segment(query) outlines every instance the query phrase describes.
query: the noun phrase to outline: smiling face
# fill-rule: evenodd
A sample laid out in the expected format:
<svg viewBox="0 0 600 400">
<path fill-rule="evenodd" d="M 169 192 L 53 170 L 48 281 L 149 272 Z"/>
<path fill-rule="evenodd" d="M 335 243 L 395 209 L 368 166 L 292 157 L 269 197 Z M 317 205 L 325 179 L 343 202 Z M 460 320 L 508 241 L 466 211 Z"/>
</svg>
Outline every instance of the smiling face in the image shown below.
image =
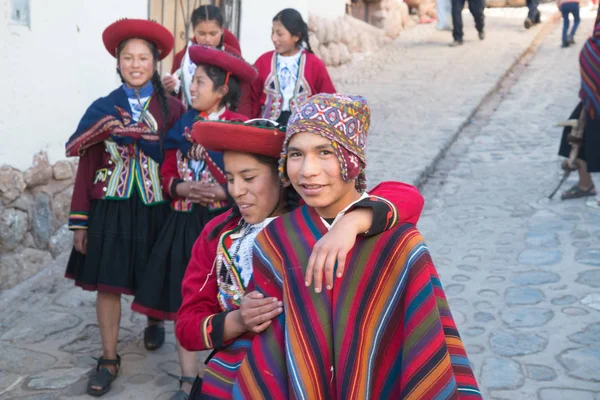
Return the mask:
<svg viewBox="0 0 600 400">
<path fill-rule="evenodd" d="M 313 207 L 322 218 L 334 218 L 345 208 L 361 196 L 355 189 L 355 180 L 344 181 L 342 177 L 341 168 L 331 141 L 325 137 L 309 132 L 299 132 L 291 137 L 288 145 L 286 167 L 288 178 L 293 186 L 309 207 Z"/>
<path fill-rule="evenodd" d="M 228 190 L 239 208 L 242 216 L 247 223 L 254 224 L 262 222 L 267 218 L 282 214 L 281 187 L 276 169 L 276 159 L 271 165 L 261 162 L 254 154 L 226 151 L 224 157 L 225 171 L 228 183 Z"/>
<path fill-rule="evenodd" d="M 206 112 L 209 114 L 217 111 L 221 108 L 220 103 L 226 93 L 227 88 L 223 86 L 216 88 L 214 83 L 207 74 L 204 66 L 198 66 L 195 71 L 190 87 L 191 103 L 192 108 L 200 112 Z"/>
<path fill-rule="evenodd" d="M 156 63 L 150 47 L 149 43 L 142 39 L 133 38 L 127 41 L 120 52 L 118 60 L 118 66 L 122 77 L 128 87 L 133 88 L 140 88 L 147 84 L 151 79 L 156 67 Z"/>
<path fill-rule="evenodd" d="M 206 45 L 215 48 L 220 44 L 223 33 L 223 28 L 219 26 L 218 22 L 215 20 L 203 20 L 196 24 L 194 28 L 194 36 L 197 43 L 202 45 Z"/>
<path fill-rule="evenodd" d="M 290 56 L 295 54 L 299 50 L 297 44 L 300 39 L 300 35 L 292 35 L 285 27 L 280 21 L 273 21 L 272 28 L 272 36 L 271 38 L 274 46 L 277 53 L 284 56 Z"/>
</svg>

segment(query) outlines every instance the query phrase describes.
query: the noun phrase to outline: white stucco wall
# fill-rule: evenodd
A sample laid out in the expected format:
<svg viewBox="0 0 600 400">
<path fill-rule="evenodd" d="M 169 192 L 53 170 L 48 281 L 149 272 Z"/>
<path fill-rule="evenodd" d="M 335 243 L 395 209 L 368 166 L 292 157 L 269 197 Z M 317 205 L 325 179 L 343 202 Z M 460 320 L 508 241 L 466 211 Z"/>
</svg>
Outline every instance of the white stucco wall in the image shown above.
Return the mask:
<svg viewBox="0 0 600 400">
<path fill-rule="evenodd" d="M 105 27 L 122 17 L 148 18 L 148 0 L 30 0 L 31 27 L 11 25 L 11 0 L 0 0 L 0 44 L 3 56 L 0 62 L 0 85 L 2 92 L 0 99 L 0 164 L 7 164 L 23 170 L 31 166 L 33 155 L 41 150 L 48 151 L 51 163 L 64 158 L 64 143 L 74 131 L 83 113 L 93 100 L 110 92 L 119 84 L 115 69 L 115 60 L 106 51 L 102 43 L 101 34 Z"/>
<path fill-rule="evenodd" d="M 325 18 L 336 18 L 345 14 L 345 0 L 244 0 L 242 3 L 242 16 L 240 34 L 240 43 L 244 57 L 248 62 L 253 62 L 261 55 L 265 52 L 274 49 L 270 38 L 271 36 L 272 19 L 279 11 L 285 8 L 296 8 L 307 22 L 309 12 Z"/>
</svg>

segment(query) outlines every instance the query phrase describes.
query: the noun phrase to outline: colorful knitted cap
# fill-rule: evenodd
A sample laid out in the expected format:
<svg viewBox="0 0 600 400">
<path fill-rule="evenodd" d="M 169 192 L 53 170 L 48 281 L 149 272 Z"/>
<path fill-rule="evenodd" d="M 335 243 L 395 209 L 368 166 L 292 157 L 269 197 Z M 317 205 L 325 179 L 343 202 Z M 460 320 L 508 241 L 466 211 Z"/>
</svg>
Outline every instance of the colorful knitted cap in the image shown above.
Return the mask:
<svg viewBox="0 0 600 400">
<path fill-rule="evenodd" d="M 298 132 L 312 132 L 331 140 L 341 167 L 343 179 L 347 181 L 356 179 L 356 187 L 362 193 L 366 188 L 366 181 L 364 171 L 366 164 L 365 150 L 367 142 L 367 136 L 370 125 L 370 109 L 365 98 L 361 96 L 351 96 L 339 94 L 317 94 L 298 107 L 293 113 L 288 123 L 286 135 L 280 160 L 280 176 L 284 182 L 288 182 L 286 169 L 287 149 L 291 137 Z"/>
</svg>

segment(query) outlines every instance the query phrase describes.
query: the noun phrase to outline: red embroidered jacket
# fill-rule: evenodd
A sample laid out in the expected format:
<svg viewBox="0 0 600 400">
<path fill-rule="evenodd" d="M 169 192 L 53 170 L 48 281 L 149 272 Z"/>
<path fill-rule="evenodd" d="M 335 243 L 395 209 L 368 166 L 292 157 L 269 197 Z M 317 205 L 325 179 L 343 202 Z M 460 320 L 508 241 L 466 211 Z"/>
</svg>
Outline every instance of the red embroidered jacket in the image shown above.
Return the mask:
<svg viewBox="0 0 600 400">
<path fill-rule="evenodd" d="M 104 132 L 102 137 L 95 137 L 93 145 L 85 150 L 84 154 L 80 157 L 73 190 L 69 220 L 69 229 L 87 229 L 89 215 L 92 200 L 129 198 L 133 190 L 137 190 L 143 202 L 148 205 L 162 203 L 166 201 L 162 191 L 159 163 L 148 156 L 134 144 L 121 146 L 110 140 L 110 132 Z M 165 126 L 166 131 L 180 118 L 184 111 L 183 104 L 176 98 L 169 96 L 171 115 Z M 154 96 L 150 102 L 148 110 L 160 127 L 163 123 L 159 104 Z"/>
<path fill-rule="evenodd" d="M 277 55 L 276 51 L 270 51 L 259 57 L 255 63 L 259 76 L 250 86 L 251 107 L 250 118 L 265 118 L 273 120 L 277 120 L 281 114 L 283 98 L 279 85 L 276 63 Z M 335 93 L 336 90 L 323 61 L 313 54 L 303 49 L 302 52 L 294 95 L 290 105 L 290 110 L 313 95 L 320 93 Z"/>
<path fill-rule="evenodd" d="M 189 166 L 189 160 L 186 154 L 182 154 L 181 150 L 177 149 L 169 149 L 164 151 L 164 159 L 161 168 L 162 183 L 164 192 L 169 194 L 172 200 L 171 209 L 178 211 L 192 211 L 193 204 L 187 199 L 179 197 L 176 192 L 176 185 L 182 182 L 195 180 L 193 174 Z M 221 116 L 219 120 L 226 121 L 238 121 L 242 122 L 247 120 L 248 118 L 241 114 L 226 109 Z M 185 126 L 181 126 L 182 131 L 180 133 L 182 136 L 184 133 Z M 173 129 L 178 129 L 178 122 Z M 191 125 L 186 127 L 191 129 Z"/>
</svg>

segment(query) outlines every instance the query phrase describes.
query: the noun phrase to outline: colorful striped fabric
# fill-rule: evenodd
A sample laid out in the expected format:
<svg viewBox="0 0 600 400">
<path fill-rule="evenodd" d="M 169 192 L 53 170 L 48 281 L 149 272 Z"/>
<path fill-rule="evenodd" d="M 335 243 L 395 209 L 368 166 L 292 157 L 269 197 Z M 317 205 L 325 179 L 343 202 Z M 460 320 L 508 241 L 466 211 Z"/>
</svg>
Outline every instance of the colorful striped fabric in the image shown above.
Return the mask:
<svg viewBox="0 0 600 400">
<path fill-rule="evenodd" d="M 69 218 L 68 227 L 70 230 L 83 229 L 88 229 L 88 221 L 89 219 L 88 212 L 70 211 Z"/>
<path fill-rule="evenodd" d="M 600 115 L 600 8 L 595 23 L 594 31 L 591 37 L 585 43 L 580 53 L 580 71 L 582 80 L 581 83 L 580 97 L 589 116 L 593 119 L 597 119 Z"/>
<path fill-rule="evenodd" d="M 345 273 L 332 290 L 318 294 L 304 285 L 304 270 L 313 246 L 327 230 L 313 208 L 305 206 L 289 214 L 279 218 L 264 229 L 255 241 L 254 284 L 264 295 L 284 299 L 284 312 L 267 330 L 255 338 L 237 376 L 233 393 L 234 399 L 454 399 L 481 399 L 475 378 L 452 316 L 437 273 L 422 237 L 413 225 L 403 224 L 372 238 L 360 238 L 349 255 Z"/>
<path fill-rule="evenodd" d="M 202 389 L 202 399 L 211 400 L 230 399 L 232 387 L 241 363 L 245 356 L 247 351 L 251 344 L 255 334 L 251 333 L 247 333 L 238 338 L 226 347 L 219 350 L 207 364 L 204 374 Z"/>
</svg>

